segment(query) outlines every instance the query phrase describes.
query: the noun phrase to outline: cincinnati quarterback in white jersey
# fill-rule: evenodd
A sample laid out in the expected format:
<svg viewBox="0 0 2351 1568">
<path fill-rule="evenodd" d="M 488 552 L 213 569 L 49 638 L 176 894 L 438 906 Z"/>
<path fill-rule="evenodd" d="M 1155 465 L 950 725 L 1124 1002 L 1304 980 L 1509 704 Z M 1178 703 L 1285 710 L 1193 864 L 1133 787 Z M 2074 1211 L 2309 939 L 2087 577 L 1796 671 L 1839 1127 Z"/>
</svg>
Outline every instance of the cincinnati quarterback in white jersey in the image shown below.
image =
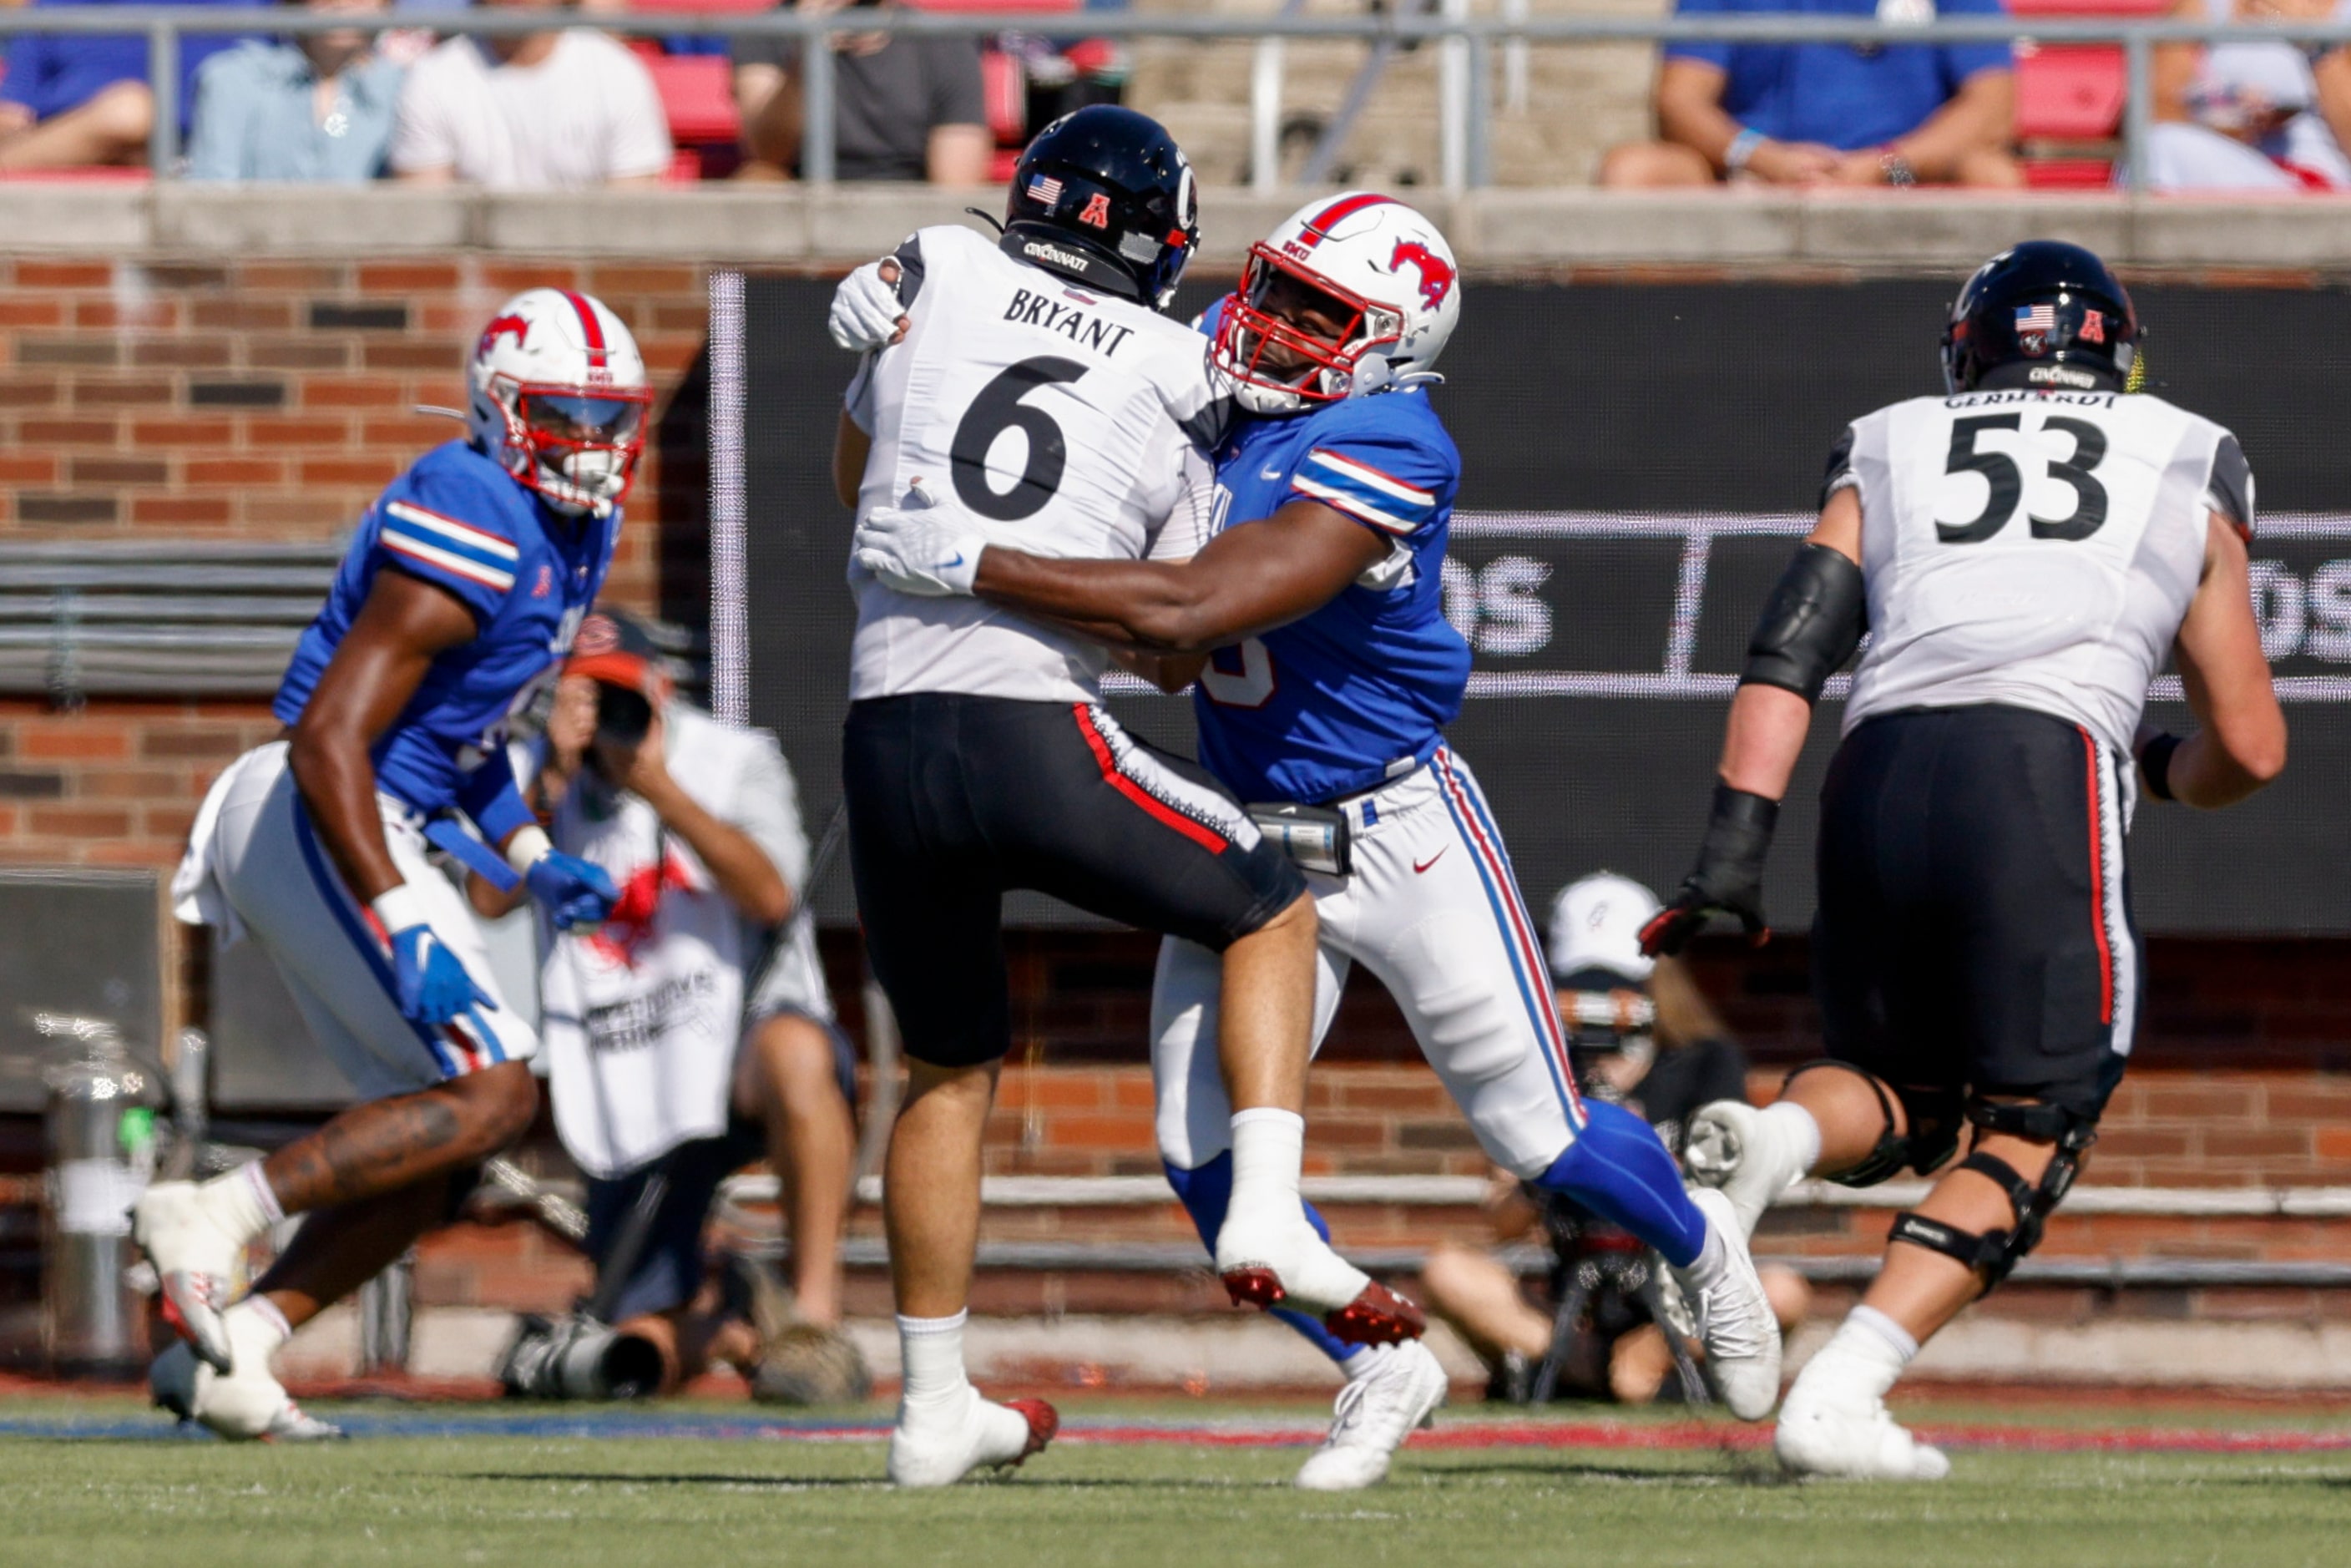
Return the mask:
<svg viewBox="0 0 2351 1568">
<path fill-rule="evenodd" d="M 1305 1309 L 1347 1343 L 1390 1343 L 1420 1333 L 1419 1311 L 1339 1258 L 1306 1222 L 1298 1196 L 1317 924 L 1302 876 L 1207 772 L 1130 738 L 1097 699 L 1102 656 L 1065 632 L 967 598 L 978 550 L 927 552 L 926 570 L 880 580 L 862 556 L 850 570 L 860 604 L 842 765 L 852 861 L 869 956 L 893 1009 L 912 1064 L 907 1104 L 893 1129 L 884 1187 L 906 1378 L 888 1470 L 899 1485 L 947 1485 L 980 1467 L 1018 1463 L 1049 1441 L 1058 1418 L 1043 1401 L 983 1401 L 964 1373 L 960 1336 L 978 1216 L 982 1134 L 1011 1029 L 1000 924 L 1004 893 L 1033 888 L 1129 925 L 1182 936 L 1221 956 L 1230 1011 L 1222 1061 L 1232 1099 L 1238 1218 L 1217 1248 L 1217 1267 L 1236 1301 Z M 1054 121 L 1022 153 L 998 240 L 955 228 L 923 229 L 884 267 L 859 270 L 886 333 L 851 390 L 835 445 L 835 488 L 862 516 L 910 504 L 985 519 L 1049 554 L 1141 556 L 1183 495 L 1214 410 L 1203 340 L 1159 316 L 1197 238 L 1192 171 L 1163 128 L 1133 110 L 1097 105 Z"/>
<path fill-rule="evenodd" d="M 1937 1173 L 1971 1128 L 1970 1151 L 1892 1225 L 1884 1269 L 1834 1336 L 1802 1369 L 1784 1401 L 1774 1447 L 1791 1470 L 1867 1479 L 1935 1479 L 1950 1462 L 1892 1420 L 1883 1398 L 1923 1342 L 2030 1254 L 2071 1184 L 2128 1057 L 2145 976 L 2128 897 L 2125 834 L 2138 792 L 2211 809 L 2250 796 L 2283 767 L 2285 737 L 2252 605 L 2247 549 L 2254 521 L 2252 476 L 2234 437 L 2215 423 L 2134 390 L 2138 324 L 2127 293 L 2096 256 L 2072 245 L 2032 241 L 1992 258 L 1963 287 L 1943 339 L 1947 397 L 1907 400 L 1855 422 L 1832 455 L 1820 518 L 1765 607 L 1729 718 L 1714 809 L 1695 872 L 1643 935 L 1649 951 L 1674 951 L 1716 910 L 1763 932 L 1760 880 L 1776 816 L 1823 685 L 1869 632 L 1822 795 L 1813 962 L 1826 1059 L 1796 1071 L 1769 1108 L 1719 1101 L 1692 1116 L 1686 1145 L 1692 1173 L 1724 1190 L 1748 1226 L 1800 1175 L 1867 1187 L 1904 1169 Z M 2183 741 L 2141 725 L 2148 683 L 2171 656 L 2201 729 Z"/>
<path fill-rule="evenodd" d="M 872 440 L 856 497 L 860 513 L 905 501 L 914 486 L 1017 530 L 1031 549 L 1049 556 L 1140 558 L 1178 505 L 1206 507 L 1212 485 L 1197 449 L 1213 444 L 1226 404 L 1211 389 L 1203 340 L 1180 322 L 1008 254 L 971 227 L 945 225 L 918 230 L 895 254 L 906 329 L 899 344 L 868 360 L 847 396 L 848 414 Z M 852 701 L 931 689 L 1039 701 L 1095 701 L 1106 656 L 1099 645 L 965 596 L 921 597 L 893 587 L 852 561 L 860 615 L 852 651 Z M 1026 248 L 1075 256 L 1066 246 L 1038 238 Z"/>
</svg>

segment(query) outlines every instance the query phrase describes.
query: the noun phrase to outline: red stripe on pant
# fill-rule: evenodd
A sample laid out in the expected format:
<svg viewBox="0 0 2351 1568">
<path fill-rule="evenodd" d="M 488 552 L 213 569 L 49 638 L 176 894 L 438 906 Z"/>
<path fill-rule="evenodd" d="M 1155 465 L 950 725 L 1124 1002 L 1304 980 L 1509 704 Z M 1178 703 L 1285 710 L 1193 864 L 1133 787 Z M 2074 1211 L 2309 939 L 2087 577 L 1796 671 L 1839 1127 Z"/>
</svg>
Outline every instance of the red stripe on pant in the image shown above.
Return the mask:
<svg viewBox="0 0 2351 1568">
<path fill-rule="evenodd" d="M 2103 821 L 2099 785 L 2099 755 L 2096 742 L 2088 730 L 2077 726 L 2085 742 L 2087 765 L 2087 793 L 2090 864 L 2093 885 L 2093 928 L 2099 957 L 2101 987 L 2101 1022 L 2110 1026 L 2114 1020 L 2115 979 L 2112 952 L 2106 921 L 2105 873 L 2104 862 Z"/>
<path fill-rule="evenodd" d="M 1089 706 L 1079 704 L 1072 708 L 1080 730 L 1096 761 L 1105 781 L 1159 821 L 1188 837 L 1214 853 L 1223 853 L 1228 841 L 1211 829 L 1164 803 L 1122 772 L 1107 741 L 1095 724 Z"/>
</svg>

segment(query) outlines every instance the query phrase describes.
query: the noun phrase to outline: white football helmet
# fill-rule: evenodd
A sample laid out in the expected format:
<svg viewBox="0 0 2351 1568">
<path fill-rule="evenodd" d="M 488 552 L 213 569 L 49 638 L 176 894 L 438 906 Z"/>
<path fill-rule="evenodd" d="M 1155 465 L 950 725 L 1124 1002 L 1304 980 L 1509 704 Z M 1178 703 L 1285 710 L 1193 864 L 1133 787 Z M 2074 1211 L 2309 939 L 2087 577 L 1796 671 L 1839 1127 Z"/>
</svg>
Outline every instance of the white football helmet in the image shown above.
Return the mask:
<svg viewBox="0 0 2351 1568">
<path fill-rule="evenodd" d="M 510 298 L 488 322 L 476 345 L 469 367 L 471 427 L 475 442 L 522 483 L 566 514 L 606 516 L 626 497 L 642 451 L 652 395 L 642 357 L 629 329 L 607 306 L 587 294 L 538 287 Z"/>
<path fill-rule="evenodd" d="M 1214 363 L 1235 383 L 1237 402 L 1253 414 L 1288 414 L 1388 385 L 1400 374 L 1430 371 L 1458 319 L 1460 308 L 1456 260 L 1441 232 L 1417 211 L 1376 192 L 1350 192 L 1301 207 L 1251 250 L 1238 289 L 1223 301 L 1213 348 Z"/>
</svg>

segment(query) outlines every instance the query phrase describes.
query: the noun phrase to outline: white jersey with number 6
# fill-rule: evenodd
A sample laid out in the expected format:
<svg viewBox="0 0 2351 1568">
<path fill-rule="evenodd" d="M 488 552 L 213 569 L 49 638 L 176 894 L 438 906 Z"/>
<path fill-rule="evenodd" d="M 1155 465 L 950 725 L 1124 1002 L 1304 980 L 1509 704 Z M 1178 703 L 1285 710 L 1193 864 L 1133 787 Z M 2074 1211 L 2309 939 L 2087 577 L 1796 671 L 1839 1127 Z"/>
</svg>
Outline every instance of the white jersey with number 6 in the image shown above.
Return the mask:
<svg viewBox="0 0 2351 1568">
<path fill-rule="evenodd" d="M 2253 521 L 2252 480 L 2236 440 L 2225 428 L 2151 395 L 2020 390 L 1917 398 L 1882 409 L 1853 423 L 1832 458 L 1827 487 L 1857 490 L 1871 641 L 1855 674 L 1844 728 L 1896 709 L 1998 703 L 2047 713 L 2084 726 L 2107 745 L 2128 750 L 2152 675 L 2164 664 L 2201 576 L 2210 511 L 2249 533 Z"/>
<path fill-rule="evenodd" d="M 1207 339 L 1181 323 L 1005 254 L 991 238 L 950 225 L 921 229 L 896 252 L 910 325 L 904 341 L 872 354 L 848 392 L 848 414 L 872 441 L 859 495 L 859 511 L 904 503 L 914 485 L 989 523 L 1022 550 L 1047 557 L 1140 559 L 1172 510 L 1208 503 L 1214 475 L 1196 449 L 1213 444 L 1221 411 L 1208 375 Z M 924 598 L 899 593 L 852 564 L 860 616 L 852 647 L 852 701 L 927 690 L 1045 701 L 1094 701 L 1106 655 L 1099 646 L 969 598 Z"/>
</svg>

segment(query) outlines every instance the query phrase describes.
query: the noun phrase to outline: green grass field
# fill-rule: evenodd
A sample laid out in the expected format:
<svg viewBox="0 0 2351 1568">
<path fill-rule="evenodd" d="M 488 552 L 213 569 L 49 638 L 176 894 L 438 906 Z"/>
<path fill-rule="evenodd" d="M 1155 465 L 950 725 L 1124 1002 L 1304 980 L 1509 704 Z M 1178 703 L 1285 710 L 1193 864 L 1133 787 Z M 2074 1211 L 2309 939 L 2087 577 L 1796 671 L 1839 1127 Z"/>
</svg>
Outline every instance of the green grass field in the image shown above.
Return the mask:
<svg viewBox="0 0 2351 1568">
<path fill-rule="evenodd" d="M 1059 1563 L 1144 1565 L 1482 1563 L 1912 1565 L 2351 1564 L 2351 1452 L 2036 1452 L 1979 1447 L 1955 1453 L 1955 1477 L 1938 1485 L 1785 1484 L 1754 1449 L 1639 1447 L 1665 1426 L 1630 1423 L 1604 1447 L 1538 1448 L 1507 1428 L 1505 1446 L 1413 1448 L 1384 1489 L 1335 1498 L 1298 1493 L 1285 1484 L 1303 1448 L 1107 1441 L 1113 1424 L 1159 1419 L 1229 1435 L 1307 1423 L 1306 1408 L 1245 1414 L 1217 1406 L 1072 1404 L 1067 1439 L 1014 1476 L 934 1494 L 896 1494 L 879 1483 L 882 1447 L 868 1437 L 660 1435 L 570 1410 L 539 1432 L 517 1433 L 515 1407 L 423 1411 L 351 1406 L 363 1435 L 341 1445 L 268 1448 L 130 1437 L 143 1419 L 127 1401 L 0 1405 L 0 1563 L 87 1567 L 117 1563 L 535 1565 L 950 1564 L 956 1568 Z M 2243 1416 L 2194 1423 L 2203 1432 L 2344 1434 L 2342 1427 Z M 737 1406 L 680 1417 L 688 1432 L 758 1419 Z M 2017 1420 L 2015 1411 L 1933 1411 L 1951 1422 Z M 2079 1414 L 2037 1417 L 2032 1432 L 2079 1432 Z M 1451 1423 L 1455 1438 L 1492 1427 L 1470 1412 Z"/>
</svg>

